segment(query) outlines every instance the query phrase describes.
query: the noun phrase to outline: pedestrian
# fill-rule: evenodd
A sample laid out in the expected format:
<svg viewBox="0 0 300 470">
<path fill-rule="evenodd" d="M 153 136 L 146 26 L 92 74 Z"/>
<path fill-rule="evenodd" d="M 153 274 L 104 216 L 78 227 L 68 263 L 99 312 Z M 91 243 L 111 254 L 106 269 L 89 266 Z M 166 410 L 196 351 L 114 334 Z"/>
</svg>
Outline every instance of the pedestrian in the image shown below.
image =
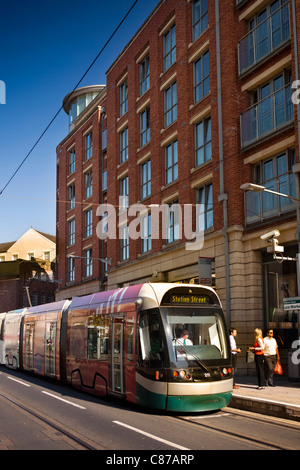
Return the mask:
<svg viewBox="0 0 300 470">
<path fill-rule="evenodd" d="M 264 360 L 264 343 L 261 329 L 257 328 L 256 330 L 255 328 L 255 339 L 254 346 L 249 348 L 249 350 L 253 352 L 255 355 L 256 373 L 258 380 L 258 385 L 257 389 L 260 390 L 265 388 L 265 380 L 263 364 Z"/>
<path fill-rule="evenodd" d="M 237 369 L 237 356 L 241 351 L 241 349 L 236 347 L 236 341 L 235 339 L 237 335 L 237 330 L 234 328 L 230 328 L 230 343 L 232 355 L 233 376 L 233 388 L 237 389 L 238 388 L 240 387 L 235 384 L 235 377 Z"/>
<path fill-rule="evenodd" d="M 277 360 L 280 361 L 277 342 L 273 336 L 273 329 L 269 328 L 267 331 L 267 335 L 264 339 L 264 356 L 266 368 L 266 385 L 274 387 L 275 386 L 273 381 L 274 379 L 274 371 Z"/>
</svg>

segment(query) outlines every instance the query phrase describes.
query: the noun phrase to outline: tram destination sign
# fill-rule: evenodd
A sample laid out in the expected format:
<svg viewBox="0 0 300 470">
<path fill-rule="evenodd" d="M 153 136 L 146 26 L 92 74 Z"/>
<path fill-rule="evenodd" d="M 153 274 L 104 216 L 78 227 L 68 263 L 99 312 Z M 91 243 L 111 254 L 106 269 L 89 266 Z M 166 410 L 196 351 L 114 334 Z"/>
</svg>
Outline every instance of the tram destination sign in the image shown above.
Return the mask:
<svg viewBox="0 0 300 470">
<path fill-rule="evenodd" d="M 300 297 L 291 297 L 283 299 L 283 302 L 284 310 L 300 310 Z"/>
<path fill-rule="evenodd" d="M 193 305 L 198 304 L 196 305 L 205 304 L 211 304 L 212 302 L 210 296 L 201 294 L 175 294 L 175 293 L 170 295 L 168 301 L 167 299 L 167 303 L 175 305 Z"/>
</svg>

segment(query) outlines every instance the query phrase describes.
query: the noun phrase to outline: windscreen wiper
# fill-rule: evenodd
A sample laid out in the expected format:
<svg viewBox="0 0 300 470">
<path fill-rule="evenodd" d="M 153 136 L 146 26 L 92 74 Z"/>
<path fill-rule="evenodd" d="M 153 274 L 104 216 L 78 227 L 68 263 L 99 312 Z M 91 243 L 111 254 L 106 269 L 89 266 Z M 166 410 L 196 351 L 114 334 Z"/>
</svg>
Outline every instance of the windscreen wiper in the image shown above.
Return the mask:
<svg viewBox="0 0 300 470">
<path fill-rule="evenodd" d="M 210 371 L 208 367 L 198 358 L 198 356 L 193 353 L 187 346 L 187 345 L 180 344 L 179 346 L 183 348 L 185 352 L 186 352 L 191 355 L 201 368 L 202 367 L 206 372 L 210 373 Z M 176 353 L 176 346 L 175 348 L 175 355 Z M 177 354 L 176 357 L 177 359 Z"/>
</svg>

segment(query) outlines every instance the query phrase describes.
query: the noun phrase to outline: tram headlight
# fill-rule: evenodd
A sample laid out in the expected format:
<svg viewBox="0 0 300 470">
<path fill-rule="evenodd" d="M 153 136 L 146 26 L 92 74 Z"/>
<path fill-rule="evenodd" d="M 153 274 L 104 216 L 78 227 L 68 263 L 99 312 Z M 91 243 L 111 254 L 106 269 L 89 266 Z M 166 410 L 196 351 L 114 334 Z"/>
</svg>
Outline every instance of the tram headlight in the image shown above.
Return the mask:
<svg viewBox="0 0 300 470">
<path fill-rule="evenodd" d="M 232 373 L 232 369 L 229 367 L 227 368 L 223 368 L 222 372 L 223 374 L 221 375 L 225 376 L 230 375 Z"/>
<path fill-rule="evenodd" d="M 181 370 L 179 371 L 175 370 L 174 372 L 173 370 L 173 377 L 175 377 L 176 379 L 176 377 L 189 380 L 191 379 L 191 375 L 187 372 L 185 370 Z"/>
</svg>

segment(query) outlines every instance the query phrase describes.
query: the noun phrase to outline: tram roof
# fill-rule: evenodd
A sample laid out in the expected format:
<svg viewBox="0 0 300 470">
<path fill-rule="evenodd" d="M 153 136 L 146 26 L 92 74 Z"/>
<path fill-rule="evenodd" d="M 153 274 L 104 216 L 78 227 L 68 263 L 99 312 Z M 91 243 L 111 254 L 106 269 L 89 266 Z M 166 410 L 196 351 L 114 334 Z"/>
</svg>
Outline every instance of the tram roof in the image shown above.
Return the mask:
<svg viewBox="0 0 300 470">
<path fill-rule="evenodd" d="M 207 286 L 183 284 L 165 283 L 144 283 L 120 288 L 110 291 L 105 291 L 81 297 L 77 297 L 73 299 L 69 307 L 70 310 L 87 306 L 91 307 L 103 304 L 110 304 L 111 307 L 126 303 L 135 302 L 140 296 L 144 301 L 147 305 L 147 308 L 152 308 L 160 304 L 165 293 L 171 289 L 179 288 L 204 288 L 213 293 L 216 299 L 218 299 L 217 295 L 211 287 Z"/>
</svg>

